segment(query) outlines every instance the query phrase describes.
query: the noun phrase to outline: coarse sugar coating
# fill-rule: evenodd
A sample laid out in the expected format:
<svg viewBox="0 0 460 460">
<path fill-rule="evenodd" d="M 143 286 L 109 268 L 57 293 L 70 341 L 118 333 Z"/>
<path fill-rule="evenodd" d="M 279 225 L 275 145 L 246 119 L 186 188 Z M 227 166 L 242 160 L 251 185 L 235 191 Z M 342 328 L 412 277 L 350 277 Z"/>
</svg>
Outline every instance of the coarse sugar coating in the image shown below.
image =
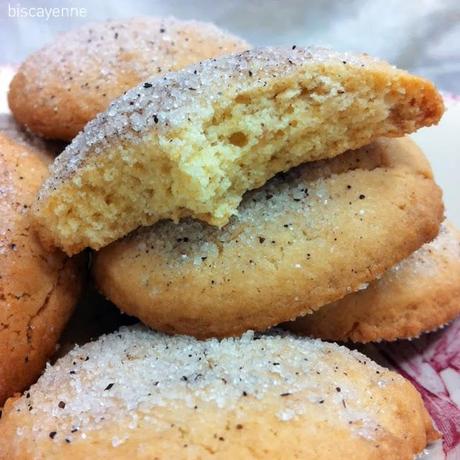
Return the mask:
<svg viewBox="0 0 460 460">
<path fill-rule="evenodd" d="M 0 401 L 0 408 L 8 397 L 23 390 L 37 379 L 54 351 L 60 335 L 73 310 L 81 290 L 84 274 L 84 261 L 81 257 L 70 259 L 59 250 L 44 250 L 32 228 L 29 210 L 38 188 L 48 174 L 47 167 L 52 157 L 46 154 L 43 144 L 38 149 L 30 145 L 23 139 L 20 144 L 0 132 Z"/>
<path fill-rule="evenodd" d="M 249 332 L 237 339 L 199 341 L 187 336 L 165 336 L 138 325 L 120 330 L 74 350 L 48 369 L 37 383 L 19 399 L 7 401 L 0 424 L 0 458 L 12 460 L 73 458 L 132 459 L 232 459 L 311 458 L 329 460 L 340 458 L 369 459 L 410 459 L 437 436 L 419 395 L 413 386 L 400 376 L 377 365 L 361 354 L 333 344 L 281 334 L 259 335 Z"/>
<path fill-rule="evenodd" d="M 329 340 L 348 341 L 365 343 L 370 341 L 393 340 L 418 337 L 422 333 L 438 329 L 460 315 L 460 232 L 450 223 L 443 223 L 438 237 L 425 245 L 385 273 L 382 278 L 373 282 L 362 290 L 323 307 L 315 313 L 286 324 L 287 327 L 295 332 Z"/>
<path fill-rule="evenodd" d="M 44 242 L 63 248 L 69 255 L 88 247 L 99 249 L 140 226 L 150 225 L 159 220 L 191 216 L 222 227 L 236 211 L 243 194 L 248 190 L 260 187 L 271 177 L 301 163 L 335 156 L 349 149 L 361 147 L 380 136 L 396 137 L 437 122 L 443 113 L 442 99 L 433 84 L 366 55 L 354 55 L 317 48 L 264 48 L 204 61 L 181 71 L 150 79 L 129 91 L 110 105 L 107 111 L 91 121 L 54 163 L 50 178 L 42 189 L 34 209 L 37 227 Z"/>
<path fill-rule="evenodd" d="M 414 143 L 409 138 L 381 139 L 366 147 L 326 160 L 308 163 L 274 178 L 258 190 L 247 193 L 231 222 L 221 229 L 193 219 L 186 219 L 177 224 L 164 220 L 151 227 L 141 229 L 99 251 L 94 257 L 93 274 L 100 291 L 123 311 L 139 318 L 154 329 L 203 337 L 238 335 L 249 329 L 261 330 L 310 312 L 361 288 L 363 283 L 368 283 L 437 235 L 443 216 L 441 191 L 434 182 L 428 162 Z"/>
<path fill-rule="evenodd" d="M 10 108 L 18 121 L 32 131 L 46 138 L 70 140 L 82 130 L 86 123 L 105 110 L 111 101 L 145 79 L 180 69 L 190 64 L 213 57 L 246 50 L 250 47 L 244 40 L 221 30 L 211 23 L 156 17 L 137 17 L 89 24 L 59 35 L 55 40 L 26 59 L 12 80 L 8 97 Z"/>
</svg>

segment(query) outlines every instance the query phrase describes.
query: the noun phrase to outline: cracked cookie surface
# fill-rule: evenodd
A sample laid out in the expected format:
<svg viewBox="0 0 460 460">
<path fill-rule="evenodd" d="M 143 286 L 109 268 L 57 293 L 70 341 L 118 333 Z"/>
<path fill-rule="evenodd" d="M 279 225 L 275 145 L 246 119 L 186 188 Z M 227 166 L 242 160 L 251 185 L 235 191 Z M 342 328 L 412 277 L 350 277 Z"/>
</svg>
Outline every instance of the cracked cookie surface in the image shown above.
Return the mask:
<svg viewBox="0 0 460 460">
<path fill-rule="evenodd" d="M 83 268 L 83 258 L 70 259 L 59 250 L 45 250 L 41 245 L 30 224 L 29 209 L 39 187 L 48 174 L 47 165 L 50 161 L 43 152 L 25 144 L 17 143 L 0 132 L 0 334 L 0 407 L 8 396 L 21 391 L 35 380 L 42 371 L 47 360 L 55 350 L 56 343 L 61 332 L 72 312 L 81 288 Z"/>
</svg>

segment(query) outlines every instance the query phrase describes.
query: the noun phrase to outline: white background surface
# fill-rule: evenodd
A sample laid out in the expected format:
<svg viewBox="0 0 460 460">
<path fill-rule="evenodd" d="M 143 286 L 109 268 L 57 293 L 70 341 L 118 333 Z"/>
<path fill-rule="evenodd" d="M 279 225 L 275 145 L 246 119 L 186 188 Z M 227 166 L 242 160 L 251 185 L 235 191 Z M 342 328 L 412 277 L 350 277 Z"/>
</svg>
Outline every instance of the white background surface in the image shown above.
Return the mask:
<svg viewBox="0 0 460 460">
<path fill-rule="evenodd" d="M 225 0 L 105 0 L 101 1 L 89 0 L 0 0 L 0 64 L 18 63 L 28 54 L 52 39 L 58 31 L 64 31 L 88 21 L 142 15 L 173 15 L 182 18 L 211 21 L 245 38 L 254 45 L 296 44 L 301 45 L 316 44 L 329 46 L 344 51 L 365 51 L 388 60 L 397 65 L 428 77 L 436 82 L 441 89 L 460 94 L 460 0 Z M 81 7 L 86 9 L 86 18 L 9 18 L 8 5 L 12 7 Z"/>
<path fill-rule="evenodd" d="M 445 98 L 447 110 L 438 126 L 423 129 L 419 131 L 411 136 L 421 147 L 430 160 L 435 176 L 437 182 L 443 190 L 446 214 L 459 228 L 460 226 L 460 100 L 455 100 L 447 96 Z"/>
</svg>

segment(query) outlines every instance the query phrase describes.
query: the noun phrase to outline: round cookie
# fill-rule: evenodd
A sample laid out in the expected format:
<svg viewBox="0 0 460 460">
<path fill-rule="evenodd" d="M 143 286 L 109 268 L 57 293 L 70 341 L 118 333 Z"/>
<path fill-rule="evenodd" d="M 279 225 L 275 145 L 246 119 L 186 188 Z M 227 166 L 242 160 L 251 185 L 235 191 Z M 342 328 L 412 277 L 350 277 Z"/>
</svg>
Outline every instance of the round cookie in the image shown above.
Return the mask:
<svg viewBox="0 0 460 460">
<path fill-rule="evenodd" d="M 265 48 L 205 61 L 164 77 L 146 81 L 112 103 L 106 112 L 93 119 L 54 163 L 51 176 L 40 192 L 33 210 L 42 241 L 73 254 L 87 247 L 100 249 L 142 225 L 153 225 L 157 220 L 190 216 L 221 227 L 235 214 L 244 192 L 261 186 L 278 172 L 287 170 L 304 162 L 330 157 L 368 144 L 379 136 L 399 136 L 438 121 L 443 111 L 442 99 L 432 83 L 365 55 L 351 55 L 318 48 L 294 48 Z"/>
<path fill-rule="evenodd" d="M 371 283 L 366 289 L 349 295 L 340 300 L 323 307 L 317 312 L 286 324 L 288 328 L 298 333 L 330 340 L 361 342 L 366 342 L 418 337 L 421 333 L 437 329 L 460 315 L 460 232 L 450 224 L 444 223 L 437 238 L 430 243 L 426 244 L 406 259 L 385 273 L 382 278 Z"/>
<path fill-rule="evenodd" d="M 12 460 L 73 458 L 124 459 L 251 459 L 304 458 L 320 460 L 335 460 L 339 458 L 412 460 L 429 442 L 437 437 L 421 398 L 413 386 L 401 376 L 377 365 L 361 354 L 333 344 L 285 335 L 256 336 L 250 332 L 237 339 L 198 341 L 190 337 L 161 335 L 140 326 L 120 330 L 74 350 L 47 370 L 38 382 L 21 398 L 7 401 L 0 424 L 0 458 Z"/>
<path fill-rule="evenodd" d="M 135 18 L 89 24 L 60 35 L 55 41 L 34 53 L 22 64 L 11 83 L 8 99 L 11 110 L 18 121 L 40 136 L 53 139 L 71 140 L 84 126 L 87 122 L 106 109 L 110 102 L 143 80 L 185 67 L 201 60 L 225 54 L 246 50 L 250 47 L 244 40 L 222 31 L 212 24 L 194 21 L 185 21 L 172 18 L 140 17 Z"/>
<path fill-rule="evenodd" d="M 45 250 L 32 230 L 30 216 L 28 212 L 37 190 L 48 173 L 44 153 L 24 144 L 17 144 L 0 132 L 0 334 L 0 408 L 7 397 L 17 392 L 21 391 L 35 381 L 43 369 L 48 358 L 54 353 L 57 340 L 71 313 L 81 289 L 84 258 L 70 259 L 59 250 Z"/>
<path fill-rule="evenodd" d="M 443 214 L 441 192 L 432 179 L 430 168 L 424 156 L 411 140 L 403 139 L 382 139 L 366 147 L 329 160 L 305 164 L 273 179 L 260 189 L 246 194 L 235 217 L 222 230 L 189 218 L 177 224 L 170 221 L 162 221 L 151 227 L 141 229 L 95 254 L 93 273 L 99 289 L 123 311 L 138 318 L 155 329 L 170 333 L 180 333 L 203 337 L 237 335 L 249 329 L 262 330 L 305 314 L 360 288 L 436 236 Z"/>
</svg>

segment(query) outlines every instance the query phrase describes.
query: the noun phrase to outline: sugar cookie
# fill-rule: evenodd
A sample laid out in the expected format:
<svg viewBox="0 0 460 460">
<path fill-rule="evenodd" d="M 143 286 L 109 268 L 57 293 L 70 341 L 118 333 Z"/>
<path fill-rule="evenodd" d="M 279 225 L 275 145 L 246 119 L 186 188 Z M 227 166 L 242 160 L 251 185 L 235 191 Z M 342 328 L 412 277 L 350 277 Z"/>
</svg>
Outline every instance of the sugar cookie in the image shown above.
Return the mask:
<svg viewBox="0 0 460 460">
<path fill-rule="evenodd" d="M 443 111 L 442 100 L 432 83 L 365 55 L 343 54 L 316 48 L 299 49 L 265 48 L 205 61 L 159 79 L 148 80 L 112 103 L 107 111 L 92 121 L 55 162 L 50 179 L 42 189 L 34 209 L 38 228 L 43 240 L 73 254 L 87 247 L 99 249 L 142 225 L 150 225 L 161 219 L 191 216 L 218 226 L 224 225 L 235 212 L 244 192 L 261 186 L 273 175 L 304 162 L 335 156 L 349 149 L 361 147 L 380 136 L 398 136 L 438 121 Z"/>
<path fill-rule="evenodd" d="M 6 398 L 30 385 L 39 375 L 43 369 L 48 358 L 53 354 L 58 339 L 73 309 L 81 289 L 84 268 L 80 259 L 70 259 L 58 250 L 48 251 L 43 248 L 31 227 L 30 216 L 28 212 L 37 190 L 47 175 L 47 164 L 44 153 L 24 144 L 16 143 L 0 132 L 0 350 L 0 408 Z"/>
<path fill-rule="evenodd" d="M 235 217 L 222 230 L 189 218 L 177 224 L 164 220 L 151 227 L 141 229 L 96 253 L 93 272 L 99 289 L 123 311 L 138 318 L 155 329 L 170 333 L 180 333 L 203 337 L 237 335 L 248 329 L 263 330 L 284 321 L 288 321 L 338 299 L 368 283 L 437 235 L 443 212 L 441 192 L 432 179 L 430 168 L 424 156 L 412 141 L 404 139 L 382 139 L 367 147 L 346 153 L 333 159 L 305 164 L 273 179 L 260 189 L 246 194 Z"/>
<path fill-rule="evenodd" d="M 89 24 L 61 35 L 55 41 L 29 56 L 19 69 L 12 81 L 8 97 L 11 110 L 18 121 L 40 136 L 53 139 L 71 140 L 92 119 L 100 112 L 104 111 L 112 100 L 145 79 L 179 69 L 204 59 L 248 49 L 249 45 L 243 40 L 222 31 L 212 24 L 195 21 L 186 21 L 170 18 L 141 17 Z"/>
<path fill-rule="evenodd" d="M 285 325 L 296 332 L 330 340 L 361 342 L 414 338 L 425 332 L 439 328 L 460 315 L 460 232 L 450 224 L 443 224 L 439 236 L 433 241 L 426 244 L 406 259 L 385 273 L 381 279 L 373 282 L 365 289 L 347 296 L 342 299 L 323 307 L 312 315 L 308 315 Z"/>
<path fill-rule="evenodd" d="M 255 336 L 250 332 L 237 339 L 198 341 L 190 337 L 161 335 L 141 327 L 131 327 L 120 330 L 74 350 L 47 370 L 37 383 L 20 398 L 7 401 L 0 424 L 0 458 L 9 460 L 56 459 L 178 459 L 299 459 L 332 460 L 351 457 L 355 460 L 386 459 L 412 460 L 429 442 L 437 437 L 421 398 L 414 387 L 400 375 L 379 366 L 357 352 L 316 340 L 283 335 Z"/>
</svg>

